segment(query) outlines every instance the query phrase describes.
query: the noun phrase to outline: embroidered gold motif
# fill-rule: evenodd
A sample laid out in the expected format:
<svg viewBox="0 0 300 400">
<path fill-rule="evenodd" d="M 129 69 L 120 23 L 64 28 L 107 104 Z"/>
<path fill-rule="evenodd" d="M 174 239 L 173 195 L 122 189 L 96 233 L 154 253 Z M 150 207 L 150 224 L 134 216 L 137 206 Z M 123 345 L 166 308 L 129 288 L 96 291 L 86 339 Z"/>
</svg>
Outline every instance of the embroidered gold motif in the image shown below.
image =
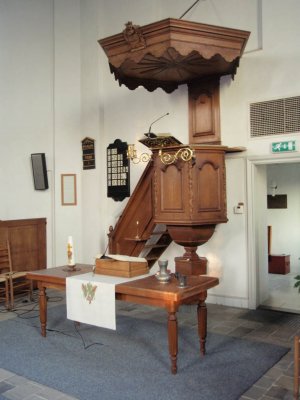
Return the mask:
<svg viewBox="0 0 300 400">
<path fill-rule="evenodd" d="M 91 284 L 93 283 L 89 282 L 86 284 L 82 284 L 82 291 L 85 298 L 89 303 L 90 305 L 92 301 L 93 301 L 95 297 L 95 293 L 97 289 L 97 286 Z"/>
</svg>

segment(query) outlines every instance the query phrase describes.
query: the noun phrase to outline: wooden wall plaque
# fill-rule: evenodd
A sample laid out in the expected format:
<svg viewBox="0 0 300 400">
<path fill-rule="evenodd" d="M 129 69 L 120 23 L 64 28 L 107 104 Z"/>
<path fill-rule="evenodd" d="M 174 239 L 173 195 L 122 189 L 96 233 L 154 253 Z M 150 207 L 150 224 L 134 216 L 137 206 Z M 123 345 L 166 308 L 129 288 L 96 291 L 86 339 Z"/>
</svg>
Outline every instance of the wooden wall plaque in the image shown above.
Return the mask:
<svg viewBox="0 0 300 400">
<path fill-rule="evenodd" d="M 91 138 L 87 137 L 82 140 L 83 164 L 83 168 L 84 170 L 89 169 L 95 169 L 95 140 Z"/>
</svg>

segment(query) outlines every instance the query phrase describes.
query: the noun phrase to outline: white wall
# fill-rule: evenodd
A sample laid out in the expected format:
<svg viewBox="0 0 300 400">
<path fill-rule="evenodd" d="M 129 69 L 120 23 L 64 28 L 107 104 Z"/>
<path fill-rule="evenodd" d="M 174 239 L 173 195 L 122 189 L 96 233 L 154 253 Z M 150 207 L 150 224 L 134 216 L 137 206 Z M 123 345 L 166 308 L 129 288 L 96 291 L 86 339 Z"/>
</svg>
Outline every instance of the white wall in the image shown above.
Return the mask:
<svg viewBox="0 0 300 400">
<path fill-rule="evenodd" d="M 81 225 L 81 151 L 80 147 L 81 133 L 81 94 L 80 75 L 81 65 L 80 42 L 80 0 L 0 0 L 0 8 L 0 156 L 1 162 L 0 183 L 1 187 L 0 218 L 4 220 L 41 217 L 47 217 L 47 263 L 49 267 L 66 261 L 66 245 L 68 235 L 74 236 L 74 248 L 81 259 L 82 230 Z M 49 189 L 45 191 L 34 191 L 33 180 L 29 154 L 43 151 L 46 155 L 49 183 Z M 78 205 L 74 207 L 61 207 L 60 175 L 64 173 L 77 173 L 78 197 Z"/>
<path fill-rule="evenodd" d="M 53 195 L 54 185 L 53 174 L 54 162 L 53 133 L 54 129 L 53 114 L 53 7 L 52 1 L 44 2 L 37 0 L 26 1 L 14 0 L 6 1 L 0 0 L 0 158 L 1 162 L 0 175 L 0 220 L 47 217 L 48 264 L 52 262 L 52 245 L 53 211 L 54 200 Z M 45 153 L 49 176 L 49 191 L 34 191 L 30 154 Z"/>
<path fill-rule="evenodd" d="M 68 235 L 73 237 L 75 261 L 80 261 L 82 257 L 82 203 L 81 173 L 82 169 L 81 141 L 81 56 L 80 39 L 81 35 L 80 14 L 80 0 L 54 0 L 54 12 L 53 16 L 54 34 L 54 51 L 53 55 L 54 63 L 54 133 L 53 137 L 55 152 L 55 241 L 56 255 L 55 264 L 62 264 L 66 262 L 66 248 Z M 67 174 L 74 173 L 77 177 L 77 206 L 61 206 L 61 174 Z"/>
<path fill-rule="evenodd" d="M 105 163 L 106 155 L 104 140 L 104 104 L 105 98 L 103 88 L 103 76 L 99 73 L 104 67 L 100 56 L 99 45 L 96 41 L 101 37 L 103 15 L 98 0 L 81 1 L 81 101 L 81 140 L 86 137 L 92 137 L 95 141 L 95 157 L 96 169 L 82 171 L 82 237 L 88 240 L 82 240 L 83 246 L 82 261 L 93 264 L 95 256 L 99 253 L 104 251 L 107 241 L 106 235 L 108 227 L 103 224 L 104 215 L 106 215 L 106 202 L 102 200 L 106 198 L 106 167 Z"/>
<path fill-rule="evenodd" d="M 210 240 L 204 245 L 198 248 L 198 253 L 204 256 L 208 259 L 208 273 L 213 276 L 218 276 L 220 280 L 220 285 L 209 291 L 209 300 L 222 304 L 233 305 L 241 307 L 247 307 L 248 303 L 248 279 L 244 279 L 248 276 L 247 255 L 246 216 L 247 210 L 245 176 L 245 160 L 241 158 L 228 157 L 226 162 L 227 190 L 227 212 L 228 222 L 225 224 L 220 224 L 216 226 L 216 231 Z M 234 208 L 239 203 L 244 203 L 244 214 L 234 214 Z"/>
<path fill-rule="evenodd" d="M 94 256 L 105 249 L 109 225 L 114 225 L 126 202 L 116 202 L 106 198 L 106 147 L 117 138 L 134 144 L 147 131 L 151 122 L 167 111 L 171 114 L 153 126 L 155 132 L 169 132 L 185 143 L 188 139 L 188 113 L 187 90 L 184 85 L 170 95 L 159 89 L 151 93 L 142 88 L 132 91 L 118 84 L 110 73 L 107 59 L 97 40 L 122 31 L 127 20 L 140 25 L 168 17 L 179 18 L 192 3 L 188 0 L 177 2 L 169 0 L 32 0 L 0 0 L 0 156 L 1 161 L 0 182 L 1 188 L 0 219 L 47 217 L 48 266 L 65 263 L 66 259 L 65 247 L 67 236 L 73 235 L 77 262 L 91 262 Z M 198 254 L 209 258 L 209 273 L 220 275 L 221 284 L 211 292 L 211 300 L 233 305 L 247 306 L 251 295 L 249 290 L 252 262 L 248 262 L 248 208 L 246 193 L 253 190 L 253 182 L 246 182 L 246 157 L 270 157 L 270 139 L 249 139 L 249 103 L 256 101 L 300 95 L 300 53 L 296 41 L 300 33 L 298 19 L 300 4 L 298 0 L 265 0 L 261 1 L 245 0 L 200 1 L 184 19 L 242 29 L 251 31 L 250 39 L 234 80 L 224 76 L 221 81 L 221 128 L 223 144 L 231 146 L 245 146 L 248 150 L 227 159 L 228 223 L 218 226 L 214 235 L 207 244 L 199 248 Z M 51 187 L 48 191 L 38 192 L 33 189 L 30 155 L 34 152 L 46 152 Z M 78 206 L 62 208 L 60 200 L 60 177 L 61 173 L 76 173 L 78 184 Z M 86 135 L 96 140 L 96 170 L 82 171 L 81 141 Z M 144 168 L 142 164 L 131 167 L 131 185 L 133 189 Z M 233 207 L 238 202 L 245 202 L 245 214 L 233 215 Z M 181 253 L 181 247 L 174 245 L 166 253 L 170 260 Z M 298 140 L 299 133 L 288 137 Z M 137 145 L 139 151 L 145 150 L 142 145 Z"/>
<path fill-rule="evenodd" d="M 270 142 L 274 141 L 274 138 L 266 138 L 250 139 L 249 116 L 249 104 L 255 102 L 299 95 L 300 91 L 300 72 L 299 68 L 300 60 L 300 52 L 295 40 L 299 32 L 298 16 L 300 11 L 300 3 L 296 0 L 289 0 L 283 3 L 279 0 L 262 0 L 262 49 L 244 54 L 234 83 L 228 85 L 228 78 L 223 78 L 223 85 L 221 96 L 222 137 L 225 144 L 231 146 L 238 145 L 247 147 L 246 156 L 261 156 L 270 154 Z M 297 139 L 298 135 L 287 135 L 292 139 Z M 282 136 L 276 136 L 276 140 L 282 140 Z"/>
</svg>

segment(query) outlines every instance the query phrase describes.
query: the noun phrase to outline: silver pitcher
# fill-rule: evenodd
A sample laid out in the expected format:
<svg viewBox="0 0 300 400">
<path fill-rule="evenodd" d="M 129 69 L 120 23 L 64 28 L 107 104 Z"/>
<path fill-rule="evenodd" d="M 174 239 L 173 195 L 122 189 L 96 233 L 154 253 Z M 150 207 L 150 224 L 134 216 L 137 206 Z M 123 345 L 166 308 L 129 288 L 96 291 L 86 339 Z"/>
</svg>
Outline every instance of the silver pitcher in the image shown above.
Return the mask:
<svg viewBox="0 0 300 400">
<path fill-rule="evenodd" d="M 169 260 L 159 260 L 158 262 L 159 268 L 159 272 L 155 275 L 158 280 L 163 283 L 165 283 L 169 281 L 171 276 L 170 277 L 170 273 L 167 271 L 168 261 Z"/>
</svg>

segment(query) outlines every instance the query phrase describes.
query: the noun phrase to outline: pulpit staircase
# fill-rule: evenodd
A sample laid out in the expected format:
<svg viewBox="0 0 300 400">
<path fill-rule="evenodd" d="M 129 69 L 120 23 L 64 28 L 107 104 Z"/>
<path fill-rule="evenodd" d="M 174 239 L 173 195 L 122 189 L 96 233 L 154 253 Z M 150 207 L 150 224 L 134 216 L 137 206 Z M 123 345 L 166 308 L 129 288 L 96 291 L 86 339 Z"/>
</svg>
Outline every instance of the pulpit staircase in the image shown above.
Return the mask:
<svg viewBox="0 0 300 400">
<path fill-rule="evenodd" d="M 152 267 L 172 241 L 170 236 L 166 229 L 166 226 L 161 224 L 155 224 L 153 216 L 152 185 L 154 169 L 152 162 L 149 162 L 144 171 L 123 212 L 115 226 L 109 228 L 108 239 L 109 237 L 109 254 L 119 254 L 144 257 L 147 259 L 149 267 Z"/>
</svg>

